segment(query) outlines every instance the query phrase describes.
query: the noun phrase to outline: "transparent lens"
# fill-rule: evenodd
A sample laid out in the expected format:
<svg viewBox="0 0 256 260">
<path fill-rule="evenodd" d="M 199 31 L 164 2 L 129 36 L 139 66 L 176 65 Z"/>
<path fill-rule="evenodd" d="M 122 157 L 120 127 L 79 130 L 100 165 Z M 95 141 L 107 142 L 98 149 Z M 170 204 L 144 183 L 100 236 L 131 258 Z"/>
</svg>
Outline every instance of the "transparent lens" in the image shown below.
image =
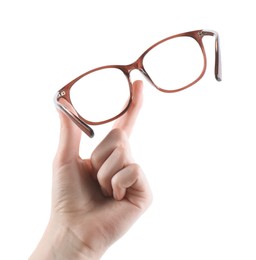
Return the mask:
<svg viewBox="0 0 256 260">
<path fill-rule="evenodd" d="M 104 69 L 98 70 L 88 74 L 76 82 L 72 87 L 70 91 L 70 95 L 71 101 L 73 105 L 76 110 L 81 116 L 87 120 L 95 123 L 100 122 L 111 119 L 116 116 L 123 111 L 128 103 L 130 96 L 129 84 L 125 76 L 121 70 L 113 68 L 106 68 Z"/>
<path fill-rule="evenodd" d="M 143 64 L 145 69 L 152 80 L 157 87 L 167 90 L 173 90 L 178 89 L 184 87 L 188 85 L 198 78 L 203 70 L 204 64 L 204 58 L 200 47 L 196 40 L 191 37 L 183 36 L 164 41 L 164 42 L 158 45 L 148 52 L 144 58 Z"/>
</svg>

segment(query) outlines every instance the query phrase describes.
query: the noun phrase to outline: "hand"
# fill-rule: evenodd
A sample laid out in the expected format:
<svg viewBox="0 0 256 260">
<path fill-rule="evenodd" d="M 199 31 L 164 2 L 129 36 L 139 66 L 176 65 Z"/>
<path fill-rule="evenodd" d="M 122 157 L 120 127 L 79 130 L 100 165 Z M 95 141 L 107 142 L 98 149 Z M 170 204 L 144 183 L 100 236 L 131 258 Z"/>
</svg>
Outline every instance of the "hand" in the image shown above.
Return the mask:
<svg viewBox="0 0 256 260">
<path fill-rule="evenodd" d="M 80 129 L 67 118 L 64 114 L 60 112 L 61 128 L 60 142 L 53 166 L 53 177 L 52 208 L 51 217 L 45 234 L 31 258 L 32 259 L 99 259 L 111 244 L 121 237 L 147 208 L 150 204 L 152 199 L 151 192 L 145 177 L 139 165 L 134 162 L 129 146 L 128 138 L 131 132 L 142 103 L 142 81 L 136 81 L 133 85 L 134 98 L 128 112 L 116 121 L 112 130 L 93 152 L 90 159 L 81 159 L 79 155 L 79 149 L 81 133 Z"/>
</svg>

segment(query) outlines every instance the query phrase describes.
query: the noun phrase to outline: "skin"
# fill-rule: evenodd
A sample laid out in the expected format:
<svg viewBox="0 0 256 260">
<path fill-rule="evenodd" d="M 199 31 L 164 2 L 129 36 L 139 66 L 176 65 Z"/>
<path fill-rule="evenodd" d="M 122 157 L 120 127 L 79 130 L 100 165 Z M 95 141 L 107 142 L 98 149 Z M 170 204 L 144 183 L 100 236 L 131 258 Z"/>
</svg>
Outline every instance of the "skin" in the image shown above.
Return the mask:
<svg viewBox="0 0 256 260">
<path fill-rule="evenodd" d="M 141 81 L 135 81 L 133 87 L 134 98 L 128 112 L 115 122 L 112 130 L 96 148 L 88 159 L 82 159 L 79 155 L 79 148 L 81 136 L 81 130 L 66 117 L 63 113 L 59 112 L 61 125 L 59 146 L 53 164 L 52 201 L 51 216 L 48 225 L 42 238 L 29 260 L 54 259 L 88 259 L 92 260 L 99 259 L 112 244 L 127 232 L 134 222 L 145 212 L 152 200 L 152 195 L 149 186 L 141 168 L 133 159 L 129 145 L 129 137 L 142 104 L 142 93 L 143 85 Z"/>
</svg>

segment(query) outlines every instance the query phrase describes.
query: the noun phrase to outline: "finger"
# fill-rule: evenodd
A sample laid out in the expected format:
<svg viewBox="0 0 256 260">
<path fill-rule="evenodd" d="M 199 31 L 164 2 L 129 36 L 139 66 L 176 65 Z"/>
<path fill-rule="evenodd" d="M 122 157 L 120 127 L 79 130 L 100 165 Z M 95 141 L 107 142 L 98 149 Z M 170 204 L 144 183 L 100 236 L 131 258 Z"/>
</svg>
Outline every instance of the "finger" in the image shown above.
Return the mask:
<svg viewBox="0 0 256 260">
<path fill-rule="evenodd" d="M 60 136 L 59 143 L 55 159 L 55 164 L 56 162 L 59 166 L 61 164 L 65 164 L 73 160 L 79 155 L 79 148 L 81 136 L 81 130 L 68 118 L 64 112 L 58 110 L 59 114 L 60 122 Z M 75 113 L 72 109 L 70 105 L 65 101 L 63 101 L 64 105 L 71 111 Z"/>
<path fill-rule="evenodd" d="M 127 147 L 120 146 L 115 149 L 103 164 L 99 170 L 97 175 L 97 179 L 105 196 L 112 196 L 113 192 L 112 189 L 111 180 L 114 175 L 125 167 L 133 162 L 131 155 L 130 149 Z"/>
<path fill-rule="evenodd" d="M 128 139 L 126 133 L 122 130 L 118 128 L 116 128 L 111 131 L 97 147 L 96 147 L 91 156 L 91 163 L 93 170 L 96 175 L 103 164 L 116 148 L 120 146 L 125 147 L 129 147 Z"/>
<path fill-rule="evenodd" d="M 120 171 L 113 177 L 111 182 L 113 190 L 113 195 L 116 200 L 121 200 L 125 198 L 131 203 L 141 209 L 148 207 L 152 200 L 152 194 L 146 179 L 139 165 L 135 164 L 131 164 L 126 167 Z"/>
<path fill-rule="evenodd" d="M 132 130 L 139 112 L 142 105 L 143 99 L 143 82 L 141 81 L 135 81 L 132 86 L 132 91 L 133 95 L 131 104 L 130 105 L 127 112 L 115 122 L 113 128 L 119 128 L 125 131 L 128 136 L 131 134 Z"/>
</svg>

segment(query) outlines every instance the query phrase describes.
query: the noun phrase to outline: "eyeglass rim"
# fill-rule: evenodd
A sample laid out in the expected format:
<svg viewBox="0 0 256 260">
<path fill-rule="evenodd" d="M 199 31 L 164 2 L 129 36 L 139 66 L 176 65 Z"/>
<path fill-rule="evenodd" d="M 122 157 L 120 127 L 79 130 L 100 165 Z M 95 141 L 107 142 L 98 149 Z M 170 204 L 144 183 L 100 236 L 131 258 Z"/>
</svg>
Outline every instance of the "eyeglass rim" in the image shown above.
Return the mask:
<svg viewBox="0 0 256 260">
<path fill-rule="evenodd" d="M 174 35 L 170 36 L 159 41 L 152 45 L 142 53 L 138 59 L 135 62 L 128 65 L 111 65 L 98 67 L 88 71 L 82 74 L 74 79 L 59 90 L 56 94 L 54 98 L 54 102 L 56 107 L 62 111 L 83 131 L 90 137 L 94 137 L 94 130 L 88 125 L 99 125 L 107 123 L 115 120 L 124 114 L 128 109 L 132 101 L 132 83 L 130 79 L 130 72 L 135 69 L 140 70 L 147 80 L 155 87 L 160 91 L 167 93 L 172 93 L 176 92 L 181 91 L 195 84 L 202 78 L 205 73 L 207 64 L 207 60 L 205 51 L 202 39 L 205 36 L 215 36 L 215 67 L 214 71 L 215 77 L 217 81 L 222 81 L 222 75 L 221 58 L 220 51 L 219 36 L 217 32 L 212 30 L 195 30 Z M 129 89 L 130 93 L 130 97 L 125 108 L 117 115 L 109 119 L 103 121 L 97 122 L 93 122 L 86 119 L 81 116 L 75 109 L 71 101 L 70 96 L 70 90 L 75 83 L 79 80 L 87 75 L 96 71 L 109 68 L 113 68 L 121 70 L 124 74 L 128 82 Z M 189 84 L 183 87 L 178 89 L 170 90 L 163 89 L 155 84 L 148 74 L 144 68 L 143 64 L 143 60 L 147 53 L 158 45 L 168 40 L 179 37 L 184 37 L 182 36 L 186 36 L 194 38 L 196 40 L 200 47 L 203 55 L 204 63 L 203 69 L 201 73 L 198 78 Z M 75 113 L 71 111 L 63 102 L 68 102 L 69 105 Z"/>
</svg>

